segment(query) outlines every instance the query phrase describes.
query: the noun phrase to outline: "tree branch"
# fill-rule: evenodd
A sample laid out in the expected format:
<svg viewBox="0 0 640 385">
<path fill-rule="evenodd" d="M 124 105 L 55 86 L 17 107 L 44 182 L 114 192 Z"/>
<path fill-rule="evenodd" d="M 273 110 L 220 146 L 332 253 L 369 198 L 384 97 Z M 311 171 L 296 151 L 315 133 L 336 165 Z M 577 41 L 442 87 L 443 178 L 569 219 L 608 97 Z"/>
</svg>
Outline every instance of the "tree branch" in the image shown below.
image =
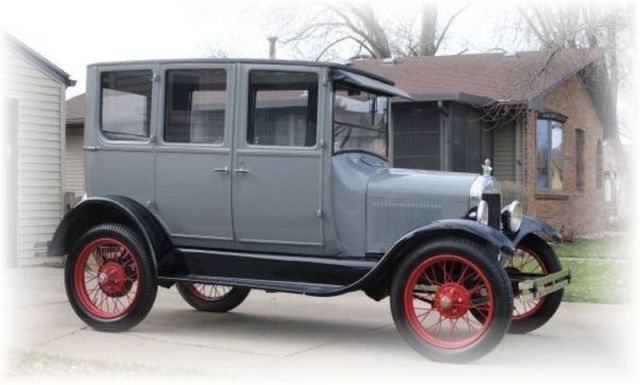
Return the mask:
<svg viewBox="0 0 640 385">
<path fill-rule="evenodd" d="M 451 16 L 445 26 L 441 32 L 439 37 L 434 47 L 433 56 L 437 52 L 441 44 L 449 29 L 457 17 L 468 8 L 471 4 L 472 3 L 468 3 L 463 6 Z"/>
</svg>

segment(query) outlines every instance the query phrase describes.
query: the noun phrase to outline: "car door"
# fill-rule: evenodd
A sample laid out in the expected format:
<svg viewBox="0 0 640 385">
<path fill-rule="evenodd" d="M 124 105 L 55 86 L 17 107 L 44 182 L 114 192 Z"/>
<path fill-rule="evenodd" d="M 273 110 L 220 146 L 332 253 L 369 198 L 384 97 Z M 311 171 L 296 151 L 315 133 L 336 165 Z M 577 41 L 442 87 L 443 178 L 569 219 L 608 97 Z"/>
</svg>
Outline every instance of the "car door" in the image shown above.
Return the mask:
<svg viewBox="0 0 640 385">
<path fill-rule="evenodd" d="M 162 129 L 157 139 L 156 152 L 156 198 L 157 212 L 166 225 L 176 245 L 203 247 L 229 247 L 233 241 L 230 170 L 233 116 L 234 86 L 234 64 L 168 64 L 161 66 L 163 85 L 161 100 L 162 112 L 160 118 Z"/>
<path fill-rule="evenodd" d="M 244 64 L 241 68 L 238 110 L 240 129 L 236 131 L 236 148 L 234 156 L 233 180 L 235 232 L 239 247 L 247 249 L 253 246 L 268 251 L 268 245 L 279 251 L 295 250 L 312 253 L 319 251 L 324 246 L 322 212 L 322 169 L 323 155 L 320 131 L 323 124 L 324 102 L 324 88 L 319 85 L 323 70 L 317 68 L 290 66 Z"/>
</svg>

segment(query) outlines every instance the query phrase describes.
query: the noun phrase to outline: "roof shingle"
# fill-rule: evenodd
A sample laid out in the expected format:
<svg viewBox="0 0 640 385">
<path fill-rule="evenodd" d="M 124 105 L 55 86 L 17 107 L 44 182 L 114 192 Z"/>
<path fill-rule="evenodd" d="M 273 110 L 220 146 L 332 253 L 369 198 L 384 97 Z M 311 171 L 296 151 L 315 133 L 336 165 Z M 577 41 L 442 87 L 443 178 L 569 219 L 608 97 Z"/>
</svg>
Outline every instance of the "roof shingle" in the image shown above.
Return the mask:
<svg viewBox="0 0 640 385">
<path fill-rule="evenodd" d="M 503 102 L 525 102 L 547 91 L 601 57 L 599 51 L 586 49 L 565 49 L 540 51 L 520 52 L 514 55 L 505 55 L 500 53 L 421 57 L 406 57 L 396 59 L 392 65 L 382 60 L 369 59 L 353 61 L 353 67 L 374 73 L 393 80 L 398 87 L 415 96 L 421 96 L 449 94 L 465 94 L 487 98 Z"/>
</svg>

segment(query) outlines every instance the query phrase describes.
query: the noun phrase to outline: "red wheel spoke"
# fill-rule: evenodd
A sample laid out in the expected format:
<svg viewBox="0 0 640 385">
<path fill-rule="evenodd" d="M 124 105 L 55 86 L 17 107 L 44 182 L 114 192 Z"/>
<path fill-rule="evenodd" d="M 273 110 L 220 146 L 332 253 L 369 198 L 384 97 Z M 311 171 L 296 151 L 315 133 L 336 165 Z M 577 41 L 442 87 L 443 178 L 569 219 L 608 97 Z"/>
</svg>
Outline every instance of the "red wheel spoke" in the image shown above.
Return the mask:
<svg viewBox="0 0 640 385">
<path fill-rule="evenodd" d="M 526 273 L 533 273 L 546 274 L 547 271 L 541 258 L 533 251 L 524 247 L 519 246 L 517 252 L 521 259 L 517 269 L 514 267 L 516 271 Z M 513 319 L 515 322 L 529 318 L 537 312 L 544 303 L 545 297 L 538 299 L 523 299 L 519 297 L 514 298 Z"/>
<path fill-rule="evenodd" d="M 112 238 L 101 238 L 90 242 L 82 248 L 77 258 L 74 268 L 74 289 L 82 306 L 95 317 L 106 319 L 116 318 L 128 312 L 137 298 L 139 280 L 138 271 L 138 263 L 134 255 L 123 242 Z"/>
<path fill-rule="evenodd" d="M 227 286 L 204 284 L 194 283 L 187 286 L 191 293 L 197 297 L 203 300 L 208 301 L 217 301 L 222 299 L 226 296 L 231 292 L 231 287 Z"/>
<path fill-rule="evenodd" d="M 481 337 L 488 329 L 493 319 L 495 299 L 488 279 L 480 267 L 466 258 L 455 255 L 438 255 L 426 258 L 413 269 L 406 281 L 404 301 L 407 314 L 407 321 L 419 337 L 432 344 L 445 348 L 459 348 L 472 343 Z M 430 286 L 436 286 L 433 292 L 424 293 L 423 280 Z M 469 318 L 470 309 L 483 315 L 477 320 Z M 431 307 L 423 305 L 426 300 Z"/>
</svg>

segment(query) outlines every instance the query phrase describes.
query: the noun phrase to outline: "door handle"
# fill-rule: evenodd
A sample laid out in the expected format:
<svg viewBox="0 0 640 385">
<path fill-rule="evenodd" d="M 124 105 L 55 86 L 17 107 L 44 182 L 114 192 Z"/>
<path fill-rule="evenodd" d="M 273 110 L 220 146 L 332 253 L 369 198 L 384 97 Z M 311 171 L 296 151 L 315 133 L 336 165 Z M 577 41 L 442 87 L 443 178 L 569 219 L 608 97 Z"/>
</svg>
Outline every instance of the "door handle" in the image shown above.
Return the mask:
<svg viewBox="0 0 640 385">
<path fill-rule="evenodd" d="M 216 168 L 212 171 L 217 172 L 228 174 L 229 172 L 229 168 L 230 167 L 226 166 L 222 168 Z"/>
<path fill-rule="evenodd" d="M 248 174 L 249 172 L 249 170 L 242 168 L 234 170 L 235 173 L 242 174 Z"/>
</svg>

